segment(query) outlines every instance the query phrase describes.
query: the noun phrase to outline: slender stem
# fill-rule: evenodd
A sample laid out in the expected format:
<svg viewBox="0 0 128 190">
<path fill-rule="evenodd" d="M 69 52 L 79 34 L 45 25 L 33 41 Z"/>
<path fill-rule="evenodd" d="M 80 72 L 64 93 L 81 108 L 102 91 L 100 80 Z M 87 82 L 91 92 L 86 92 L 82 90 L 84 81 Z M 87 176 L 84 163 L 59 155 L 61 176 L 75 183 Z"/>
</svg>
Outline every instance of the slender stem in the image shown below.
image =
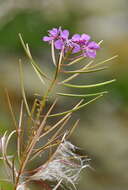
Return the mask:
<svg viewBox="0 0 128 190">
<path fill-rule="evenodd" d="M 47 190 L 52 190 L 48 183 L 45 182 L 41 180 L 39 181 L 35 181 L 35 183 L 39 184 L 44 188 Z"/>
<path fill-rule="evenodd" d="M 36 142 L 39 137 L 40 133 L 42 129 L 42 126 L 44 126 L 46 120 L 50 112 L 50 111 L 54 105 L 55 103 L 53 105 L 48 112 L 44 118 L 37 132 L 30 143 L 28 143 L 29 145 L 25 150 L 23 154 L 24 155 L 22 160 L 21 163 L 17 178 L 16 180 L 15 189 L 16 190 L 19 183 L 20 177 L 21 176 L 24 169 L 30 156 L 34 146 L 35 146 Z M 56 69 L 53 80 L 52 81 L 49 87 L 42 100 L 40 108 L 36 118 L 37 122 L 39 120 L 42 109 L 45 107 L 46 101 L 49 94 L 55 85 L 57 80 L 58 75 L 60 70 L 61 64 L 62 66 L 63 56 L 63 50 L 62 50 L 59 57 L 59 61 L 58 61 Z"/>
<path fill-rule="evenodd" d="M 60 54 L 56 69 L 53 79 L 48 89 L 43 97 L 40 107 L 40 108 L 37 115 L 36 120 L 39 121 L 39 119 L 41 112 L 45 106 L 47 98 L 50 92 L 51 92 L 55 85 L 57 81 L 58 73 L 59 75 L 60 67 L 62 66 L 63 58 L 63 53 L 64 51 L 63 48 Z"/>
<path fill-rule="evenodd" d="M 43 120 L 38 130 L 37 131 L 37 132 L 33 138 L 29 145 L 26 149 L 23 154 L 24 155 L 22 159 L 19 171 L 17 177 L 15 186 L 15 190 L 16 190 L 19 183 L 20 177 L 22 174 L 22 173 L 24 170 L 31 154 L 35 145 L 38 140 L 41 133 L 42 129 L 44 126 L 48 117 L 48 116 L 52 110 L 56 103 L 56 102 L 55 100 L 52 106 L 51 106 Z"/>
</svg>

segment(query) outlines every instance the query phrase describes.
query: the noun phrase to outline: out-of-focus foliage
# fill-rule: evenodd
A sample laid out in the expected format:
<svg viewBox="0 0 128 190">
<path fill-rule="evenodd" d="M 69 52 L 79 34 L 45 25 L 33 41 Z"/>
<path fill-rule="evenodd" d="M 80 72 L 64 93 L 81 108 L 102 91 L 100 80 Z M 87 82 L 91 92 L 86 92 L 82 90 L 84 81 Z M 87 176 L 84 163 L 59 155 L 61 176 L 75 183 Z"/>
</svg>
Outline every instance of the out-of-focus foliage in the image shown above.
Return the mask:
<svg viewBox="0 0 128 190">
<path fill-rule="evenodd" d="M 80 1 L 74 0 L 39 0 L 38 2 L 34 0 L 1 0 L 0 3 L 0 98 L 0 132 L 2 133 L 12 127 L 11 120 L 4 92 L 4 88 L 8 89 L 15 111 L 18 116 L 21 97 L 19 81 L 18 61 L 19 57 L 23 58 L 23 51 L 18 36 L 19 31 L 26 42 L 28 42 L 34 56 L 43 69 L 52 72 L 50 53 L 49 47 L 42 42 L 41 39 L 48 29 L 61 25 L 64 28 L 70 29 L 72 33 L 82 32 L 88 33 L 99 41 L 103 39 L 102 48 L 97 57 L 97 61 L 105 59 L 117 54 L 120 56 L 111 62 L 109 71 L 100 73 L 95 75 L 91 79 L 88 75 L 82 77 L 83 81 L 96 82 L 100 79 L 107 79 L 111 76 L 117 78 L 117 82 L 108 87 L 110 93 L 103 99 L 94 104 L 90 105 L 87 110 L 78 114 L 76 112 L 76 117 L 81 117 L 81 122 L 79 127 L 74 133 L 72 140 L 78 145 L 83 147 L 82 154 L 86 153 L 92 158 L 91 165 L 94 170 L 89 169 L 83 174 L 79 188 L 79 189 L 98 190 L 128 190 L 128 184 L 128 121 L 127 117 L 128 113 L 128 73 L 127 75 L 128 66 L 127 62 L 128 58 L 128 26 L 127 22 L 128 18 L 127 13 L 128 2 L 125 0 L 107 0 L 109 1 L 95 0 Z M 25 60 L 24 68 L 25 76 L 25 87 L 30 103 L 34 93 L 43 93 L 44 89 L 27 63 L 28 60 Z M 66 97 L 62 102 L 62 105 L 58 105 L 58 107 L 64 106 L 65 107 L 74 100 L 72 99 L 68 103 Z M 4 171 L 0 167 L 0 175 L 4 175 Z M 6 183 L 6 189 L 10 188 Z"/>
</svg>

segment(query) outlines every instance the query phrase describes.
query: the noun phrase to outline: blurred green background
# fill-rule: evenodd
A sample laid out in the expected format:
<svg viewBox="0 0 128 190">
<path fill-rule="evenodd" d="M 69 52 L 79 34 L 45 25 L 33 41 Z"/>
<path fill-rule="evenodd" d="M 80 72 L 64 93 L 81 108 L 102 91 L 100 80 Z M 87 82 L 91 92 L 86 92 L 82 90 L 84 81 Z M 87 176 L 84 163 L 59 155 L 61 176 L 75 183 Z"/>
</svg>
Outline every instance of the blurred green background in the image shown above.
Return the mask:
<svg viewBox="0 0 128 190">
<path fill-rule="evenodd" d="M 50 48 L 49 46 L 41 41 L 42 37 L 47 34 L 47 30 L 55 27 L 62 26 L 62 28 L 69 29 L 71 33 L 85 33 L 90 34 L 95 41 L 103 40 L 102 47 L 97 56 L 96 61 L 107 59 L 115 55 L 119 57 L 109 63 L 110 67 L 107 71 L 89 75 L 83 75 L 81 79 L 80 83 L 104 81 L 107 79 L 117 78 L 116 82 L 104 88 L 105 89 L 111 92 L 95 103 L 86 107 L 86 109 L 76 113 L 76 118 L 80 117 L 81 121 L 79 126 L 73 134 L 71 141 L 78 146 L 82 147 L 82 152 L 88 155 L 91 159 L 90 165 L 93 169 L 89 168 L 82 172 L 79 184 L 77 189 L 84 190 L 128 190 L 128 62 L 128 0 L 122 0 L 67 0 L 0 0 L 0 134 L 3 134 L 5 130 L 10 130 L 12 127 L 12 123 L 5 96 L 4 89 L 7 88 L 11 97 L 12 103 L 17 113 L 19 113 L 19 107 L 21 99 L 21 94 L 19 82 L 18 59 L 23 58 L 24 62 L 25 84 L 28 100 L 31 101 L 34 93 L 43 93 L 44 89 L 36 76 L 28 65 L 26 59 L 24 59 L 24 52 L 22 48 L 18 37 L 18 33 L 21 33 L 25 41 L 29 43 L 33 56 L 45 71 L 52 72 L 53 68 L 51 65 Z M 64 107 L 67 103 L 67 99 L 65 97 L 60 106 Z M 5 175 L 1 165 L 0 173 Z M 5 190 L 9 188 L 6 183 Z"/>
</svg>

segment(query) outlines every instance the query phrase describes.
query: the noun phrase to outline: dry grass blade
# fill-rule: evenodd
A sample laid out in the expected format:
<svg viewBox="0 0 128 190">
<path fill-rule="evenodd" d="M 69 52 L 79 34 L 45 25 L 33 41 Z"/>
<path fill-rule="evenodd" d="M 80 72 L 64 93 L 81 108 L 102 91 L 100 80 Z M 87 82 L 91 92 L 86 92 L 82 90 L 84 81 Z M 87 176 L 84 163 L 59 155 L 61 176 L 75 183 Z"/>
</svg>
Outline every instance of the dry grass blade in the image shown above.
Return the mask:
<svg viewBox="0 0 128 190">
<path fill-rule="evenodd" d="M 17 177 L 16 187 L 18 184 L 20 176 L 22 173 L 27 163 L 32 152 L 35 145 L 38 141 L 40 134 L 41 133 L 44 126 L 48 117 L 55 105 L 57 100 L 56 99 L 46 114 L 41 124 L 40 125 L 40 126 L 37 131 L 30 144 L 26 149 L 24 153 L 25 155 L 22 160 L 21 165 L 21 169 L 20 167 L 19 173 Z"/>
<path fill-rule="evenodd" d="M 35 158 L 41 153 L 47 149 L 51 147 L 53 147 L 60 144 L 62 142 L 60 141 L 56 142 L 58 143 L 53 143 L 59 138 L 60 138 L 61 135 L 62 137 L 62 132 L 60 136 L 57 136 L 62 129 L 63 129 L 64 125 L 66 125 L 66 124 L 70 118 L 72 116 L 69 116 L 64 122 L 62 125 L 57 131 L 51 138 L 49 142 L 47 143 L 42 147 L 38 149 L 34 152 L 34 156 L 32 157 L 30 161 L 31 161 Z M 79 122 L 79 120 L 77 120 L 74 125 L 73 125 L 71 129 L 67 135 L 66 139 L 69 138 L 77 126 Z"/>
<path fill-rule="evenodd" d="M 42 131 L 45 125 L 46 121 L 48 117 L 55 105 L 57 101 L 58 100 L 55 100 L 50 108 L 44 117 L 44 118 L 39 127 L 37 131 L 35 136 L 34 137 L 36 141 L 37 139 L 36 138 L 39 138 Z M 38 139 L 38 140 L 39 140 L 40 139 Z"/>
<path fill-rule="evenodd" d="M 32 106 L 31 113 L 32 118 L 33 117 L 36 107 L 37 107 L 38 99 L 36 99 L 38 98 L 34 99 L 34 102 Z"/>
<path fill-rule="evenodd" d="M 36 151 L 33 153 L 33 156 L 29 159 L 29 162 L 34 160 L 34 159 L 37 158 L 38 155 L 42 154 L 42 153 L 48 149 L 52 148 L 52 147 L 54 147 L 60 144 L 60 141 L 57 142 L 54 142 L 54 141 L 52 142 L 50 141 L 50 144 L 45 145 L 44 146 L 36 150 Z M 52 144 L 51 144 L 52 143 Z"/>
<path fill-rule="evenodd" d="M 18 158 L 20 162 L 21 150 L 22 141 L 21 132 L 22 131 L 21 128 L 22 124 L 23 110 L 23 102 L 22 100 L 21 105 L 20 114 L 19 123 L 17 131 L 17 146 Z"/>
<path fill-rule="evenodd" d="M 71 117 L 70 114 L 64 121 L 62 125 L 61 126 L 57 131 L 50 139 L 45 145 L 34 152 L 34 156 L 33 157 L 30 161 L 37 156 L 43 151 L 47 149 L 51 146 L 51 147 L 56 145 L 60 142 L 54 144 L 53 146 L 53 142 L 57 140 L 59 138 L 56 138 L 62 136 L 62 132 L 60 136 L 59 134 L 64 127 L 67 123 Z M 42 138 L 42 136 L 39 137 Z M 44 134 L 43 135 L 44 137 Z"/>
<path fill-rule="evenodd" d="M 45 133 L 41 135 L 41 138 L 48 134 L 48 133 L 52 131 L 57 127 L 64 121 L 72 114 L 72 112 L 68 112 L 67 114 L 54 125 L 46 132 Z M 83 98 L 82 101 L 81 99 L 77 105 L 72 108 L 74 109 L 78 109 L 76 108 L 80 106 L 79 105 L 83 102 Z"/>
<path fill-rule="evenodd" d="M 44 133 L 40 137 L 41 138 L 45 136 L 55 129 L 62 123 L 64 124 L 62 126 L 64 126 L 68 120 L 70 119 L 70 116 L 72 113 L 68 113 L 68 114 L 66 114 L 63 118 L 59 120 L 56 124 L 52 126 L 52 128 L 51 128 L 47 131 Z M 76 106 L 74 106 L 74 109 L 76 109 L 82 103 L 83 100 L 80 101 Z M 64 122 L 64 123 L 63 122 Z M 42 149 L 41 150 L 42 150 Z"/>
<path fill-rule="evenodd" d="M 8 159 L 7 154 L 7 149 L 12 136 L 16 133 L 16 130 L 15 130 L 11 132 L 7 138 L 6 143 L 5 141 L 4 152 L 4 156 L 7 163 L 11 170 L 12 168 L 12 162 Z"/>
<path fill-rule="evenodd" d="M 69 135 L 68 133 L 67 138 L 69 138 L 72 134 L 77 126 L 80 120 L 79 118 L 74 124 L 69 132 Z"/>
<path fill-rule="evenodd" d="M 62 178 L 53 189 L 53 190 L 57 190 L 61 183 L 62 183 Z"/>
<path fill-rule="evenodd" d="M 10 170 L 7 170 L 7 174 L 9 174 L 12 178 L 15 174 L 16 177 L 17 173 L 15 166 L 13 169 L 13 163 L 8 159 L 11 157 L 8 157 L 7 152 L 8 145 L 10 142 L 11 137 L 16 133 L 16 130 L 14 130 L 14 132 L 13 130 L 7 138 L 6 136 L 7 132 L 5 132 L 4 136 L 2 138 L 2 152 L 3 158 L 6 168 Z"/>
<path fill-rule="evenodd" d="M 16 176 L 15 167 L 15 157 L 13 157 L 12 164 L 12 173 L 13 183 L 15 183 Z"/>
<path fill-rule="evenodd" d="M 64 126 L 70 118 L 71 113 L 69 113 L 65 116 L 55 124 L 55 125 L 42 135 L 39 137 L 41 138 L 47 135 L 48 134 L 57 127 L 63 122 L 64 122 L 62 126 L 61 127 L 62 129 Z M 39 152 L 46 150 L 44 149 L 49 148 L 49 142 L 43 147 L 42 147 L 33 154 L 37 154 L 33 156 L 31 160 L 30 158 L 30 161 L 36 157 L 34 156 L 38 156 L 37 155 L 41 153 Z M 78 122 L 79 121 L 76 121 L 72 128 L 72 130 L 71 129 L 70 133 L 71 134 L 71 130 L 72 131 L 73 131 L 73 128 L 75 128 L 77 126 Z M 81 104 L 83 100 L 82 100 L 73 108 L 76 108 Z M 55 143 L 53 146 L 60 144 L 62 142 L 57 142 L 59 143 Z M 56 133 L 53 140 L 54 141 L 57 135 L 57 133 Z M 52 143 L 51 139 L 50 138 L 50 143 Z M 60 128 L 58 129 L 62 130 Z"/>
<path fill-rule="evenodd" d="M 64 127 L 67 123 L 71 117 L 71 116 L 70 114 L 59 128 L 55 134 L 51 137 L 50 141 L 53 141 L 59 134 Z"/>
<path fill-rule="evenodd" d="M 7 89 L 5 89 L 5 91 L 6 95 L 9 108 L 12 118 L 15 128 L 16 130 L 17 128 L 17 124 L 16 120 L 12 107 L 9 95 Z"/>
<path fill-rule="evenodd" d="M 6 154 L 5 147 L 6 141 L 6 137 L 7 131 L 6 131 L 1 139 L 1 147 L 3 159 L 6 167 L 5 167 L 7 170 L 7 176 L 8 174 L 10 178 L 11 173 L 10 175 L 10 169 L 8 173 L 8 168 L 11 169 L 11 166 Z"/>
<path fill-rule="evenodd" d="M 49 160 L 46 161 L 45 165 L 48 165 L 49 163 L 53 158 L 56 153 L 56 150 L 49 159 Z M 64 141 L 65 137 L 67 134 L 68 133 L 64 133 L 64 135 L 63 135 L 61 140 L 59 144 L 60 144 Z"/>
</svg>

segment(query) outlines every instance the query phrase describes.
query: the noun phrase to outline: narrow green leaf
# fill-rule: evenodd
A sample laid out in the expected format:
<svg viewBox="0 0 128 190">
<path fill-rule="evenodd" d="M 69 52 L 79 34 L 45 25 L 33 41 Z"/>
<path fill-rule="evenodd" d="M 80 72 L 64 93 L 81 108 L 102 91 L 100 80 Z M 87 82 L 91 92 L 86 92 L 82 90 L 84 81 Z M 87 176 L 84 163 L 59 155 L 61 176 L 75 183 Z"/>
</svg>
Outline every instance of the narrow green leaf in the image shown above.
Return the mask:
<svg viewBox="0 0 128 190">
<path fill-rule="evenodd" d="M 43 72 L 42 71 L 39 67 L 35 62 L 33 59 L 31 54 L 30 51 L 28 44 L 25 45 L 25 44 L 21 35 L 20 33 L 19 36 L 19 37 L 22 45 L 25 51 L 25 52 L 28 57 L 30 61 L 31 65 L 33 65 L 33 66 L 36 70 L 37 72 L 35 73 L 39 72 L 40 75 L 48 79 L 47 75 Z"/>
<path fill-rule="evenodd" d="M 50 80 L 44 72 L 42 72 L 42 71 L 39 67 L 32 58 L 31 63 L 36 69 L 39 73 L 40 75 L 49 80 Z"/>
<path fill-rule="evenodd" d="M 75 73 L 77 74 L 74 74 L 71 76 L 67 78 L 60 82 L 58 83 L 61 84 L 68 82 L 73 79 L 77 77 L 77 75 L 78 77 L 80 73 Z M 93 60 L 91 61 L 80 70 L 82 71 L 88 68 L 94 61 Z"/>
<path fill-rule="evenodd" d="M 98 63 L 88 68 L 91 69 L 92 69 L 100 66 L 118 57 L 118 55 L 116 55 L 112 57 Z"/>
<path fill-rule="evenodd" d="M 77 73 L 82 74 L 95 72 L 104 70 L 109 67 L 102 67 L 104 68 L 100 68 L 91 70 L 88 69 L 84 71 L 83 70 L 69 71 L 65 71 L 65 70 L 61 72 L 68 74 L 73 74 Z"/>
<path fill-rule="evenodd" d="M 39 78 L 42 83 L 45 84 L 45 83 L 40 74 L 40 72 L 38 72 L 38 71 L 34 65 L 32 63 L 32 66 L 35 72 Z"/>
<path fill-rule="evenodd" d="M 70 113 L 72 113 L 78 110 L 79 110 L 89 104 L 95 101 L 104 95 L 100 95 L 95 98 L 85 103 L 84 103 L 76 108 L 74 109 L 73 109 L 63 112 L 50 115 L 49 116 L 49 117 L 53 117 L 60 116 Z"/>
<path fill-rule="evenodd" d="M 62 85 L 69 87 L 74 88 L 89 88 L 98 87 L 109 84 L 116 81 L 116 79 L 112 79 L 114 80 L 111 80 L 100 83 L 89 85 L 75 85 L 66 83 Z"/>
<path fill-rule="evenodd" d="M 108 93 L 108 91 L 104 91 L 100 92 L 91 94 L 68 94 L 62 93 L 58 93 L 56 94 L 62 96 L 75 97 L 80 97 L 78 98 L 84 97 L 88 97 L 102 95 Z"/>
<path fill-rule="evenodd" d="M 44 72 L 43 74 L 40 68 L 39 68 L 33 59 L 31 54 L 30 51 L 28 44 L 26 44 L 26 46 L 29 58 L 30 58 L 30 62 L 35 72 L 43 84 L 45 84 L 44 80 L 43 80 L 42 76 L 45 77 Z"/>
<path fill-rule="evenodd" d="M 68 64 L 66 65 L 69 66 L 70 66 L 81 61 L 81 60 L 85 59 L 84 55 L 83 57 L 80 57 L 76 59 Z"/>
<path fill-rule="evenodd" d="M 23 98 L 26 108 L 28 114 L 31 118 L 31 113 L 28 105 L 25 92 L 24 87 L 23 78 L 23 74 L 22 67 L 21 60 L 19 60 L 20 71 L 20 75 L 21 89 Z"/>
<path fill-rule="evenodd" d="M 9 108 L 12 118 L 15 128 L 16 130 L 17 128 L 17 123 L 16 119 L 12 106 L 9 95 L 7 89 L 5 89 L 5 91 L 6 95 Z"/>
<path fill-rule="evenodd" d="M 26 47 L 22 37 L 20 33 L 19 32 L 19 37 L 22 45 L 23 47 L 27 54 L 27 52 Z"/>
</svg>

